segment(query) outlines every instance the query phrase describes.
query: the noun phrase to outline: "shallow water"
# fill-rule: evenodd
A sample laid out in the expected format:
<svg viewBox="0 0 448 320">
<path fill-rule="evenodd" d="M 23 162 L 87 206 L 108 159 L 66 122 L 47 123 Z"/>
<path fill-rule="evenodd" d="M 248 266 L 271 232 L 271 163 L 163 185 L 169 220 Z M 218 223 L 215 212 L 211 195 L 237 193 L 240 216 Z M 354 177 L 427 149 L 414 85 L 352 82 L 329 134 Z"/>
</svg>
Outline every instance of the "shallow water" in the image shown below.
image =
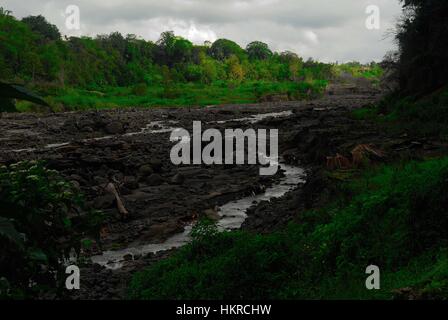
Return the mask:
<svg viewBox="0 0 448 320">
<path fill-rule="evenodd" d="M 272 199 L 281 197 L 305 181 L 305 171 L 301 168 L 289 165 L 281 164 L 281 167 L 284 171 L 284 176 L 279 183 L 268 188 L 262 194 L 249 196 L 235 201 L 230 202 L 218 208 L 218 212 L 221 217 L 217 224 L 220 231 L 227 231 L 239 229 L 247 217 L 246 212 L 250 207 L 262 201 L 268 201 Z M 177 234 L 162 243 L 158 244 L 151 243 L 142 245 L 134 246 L 120 250 L 114 251 L 105 251 L 103 254 L 91 257 L 92 262 L 99 264 L 113 270 L 123 267 L 125 256 L 130 255 L 133 257 L 136 255 L 144 255 L 181 247 L 190 241 L 190 232 L 193 227 L 189 224 L 182 233 Z"/>
<path fill-rule="evenodd" d="M 300 184 L 305 182 L 305 172 L 302 168 L 283 164 L 281 164 L 281 167 L 284 171 L 285 176 L 281 179 L 279 183 L 266 189 L 264 193 L 247 197 L 234 201 L 228 203 L 220 207 L 218 212 L 222 218 L 218 223 L 218 227 L 222 230 L 232 230 L 239 229 L 247 217 L 246 211 L 252 206 L 263 201 L 269 201 L 274 198 L 279 198 L 295 188 Z"/>
<path fill-rule="evenodd" d="M 148 244 L 125 248 L 125 249 L 113 251 L 106 251 L 99 255 L 91 257 L 92 262 L 105 266 L 109 269 L 115 270 L 123 267 L 124 259 L 125 256 L 130 255 L 134 258 L 137 254 L 143 256 L 152 253 L 157 253 L 157 252 L 169 250 L 173 248 L 178 248 L 186 244 L 190 240 L 189 235 L 193 226 L 186 226 L 183 232 L 175 235 L 165 241 L 165 242 L 157 244 Z"/>
<path fill-rule="evenodd" d="M 218 208 L 218 213 L 221 218 L 217 223 L 218 227 L 221 231 L 227 231 L 239 229 L 247 217 L 246 211 L 252 206 L 264 201 L 269 201 L 272 199 L 281 197 L 305 181 L 305 173 L 302 168 L 284 164 L 280 164 L 280 168 L 284 170 L 284 177 L 276 184 L 268 188 L 262 194 L 248 196 L 238 200 L 229 202 Z M 183 232 L 173 236 L 162 243 L 152 243 L 135 245 L 124 249 L 111 251 L 106 251 L 99 255 L 91 257 L 92 262 L 96 263 L 111 269 L 119 269 L 124 266 L 125 258 L 130 255 L 133 258 L 138 255 L 143 256 L 151 253 L 155 253 L 181 247 L 190 241 L 190 233 L 193 226 L 187 225 Z M 154 134 L 169 133 L 178 129 L 172 127 L 177 123 L 174 121 L 155 121 L 148 124 L 139 131 L 128 133 L 121 135 L 126 137 L 147 134 Z M 272 118 L 287 117 L 292 115 L 292 111 L 284 111 L 282 112 L 256 114 L 249 117 L 213 122 L 221 124 L 235 122 L 243 122 L 254 124 L 268 118 Z M 65 146 L 70 144 L 70 142 L 48 144 L 43 149 L 51 149 Z M 117 136 L 108 135 L 103 137 L 81 140 L 85 142 L 111 139 Z M 36 149 L 32 148 L 28 149 L 12 150 L 15 152 L 29 152 L 36 151 Z M 272 163 L 277 164 L 276 159 L 270 159 Z M 262 154 L 258 155 L 269 159 Z"/>
<path fill-rule="evenodd" d="M 140 130 L 141 131 L 127 133 L 119 135 L 118 136 L 128 137 L 138 135 L 149 134 L 153 134 L 168 133 L 176 129 L 167 125 L 162 121 L 153 121 Z M 107 135 L 102 137 L 83 139 L 80 141 L 82 142 L 99 141 L 111 139 L 118 137 L 114 135 Z M 43 149 L 53 149 L 69 145 L 73 142 L 63 142 L 61 143 L 54 143 L 46 145 Z M 27 148 L 23 149 L 10 150 L 15 153 L 26 152 L 34 152 L 40 150 L 36 148 Z M 168 124 L 174 124 L 177 122 L 169 121 Z"/>
<path fill-rule="evenodd" d="M 221 124 L 229 123 L 230 122 L 247 122 L 251 124 L 254 124 L 259 122 L 265 119 L 273 117 L 274 118 L 280 118 L 292 116 L 293 112 L 289 110 L 290 111 L 275 112 L 271 113 L 255 114 L 248 117 L 233 119 L 228 120 L 216 121 L 216 123 Z"/>
<path fill-rule="evenodd" d="M 98 141 L 112 139 L 118 136 L 129 137 L 138 135 L 149 134 L 156 134 L 169 133 L 177 129 L 172 126 L 178 122 L 174 121 L 153 121 L 147 125 L 139 131 L 127 133 L 115 136 L 116 135 L 108 135 L 101 137 L 80 140 L 83 142 Z M 282 112 L 267 113 L 259 114 L 255 114 L 249 117 L 240 118 L 228 120 L 214 122 L 214 123 L 221 124 L 232 122 L 247 122 L 251 124 L 254 124 L 268 118 L 275 117 L 273 118 L 286 117 L 293 115 L 292 111 L 284 111 Z M 73 142 L 67 141 L 65 142 L 48 144 L 41 149 L 35 148 L 29 148 L 10 150 L 10 152 L 18 153 L 27 152 L 35 152 L 41 150 L 49 150 L 69 145 Z"/>
</svg>

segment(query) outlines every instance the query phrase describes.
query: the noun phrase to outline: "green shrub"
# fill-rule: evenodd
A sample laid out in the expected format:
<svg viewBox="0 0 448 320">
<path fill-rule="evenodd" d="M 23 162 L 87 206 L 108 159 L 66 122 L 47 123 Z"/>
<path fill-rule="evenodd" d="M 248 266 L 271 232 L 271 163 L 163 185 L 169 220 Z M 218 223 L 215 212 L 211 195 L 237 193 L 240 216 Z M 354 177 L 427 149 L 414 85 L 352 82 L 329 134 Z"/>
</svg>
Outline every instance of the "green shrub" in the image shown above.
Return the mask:
<svg viewBox="0 0 448 320">
<path fill-rule="evenodd" d="M 376 105 L 354 110 L 351 116 L 356 119 L 371 120 L 378 122 L 388 131 L 392 134 L 400 134 L 407 133 L 413 135 L 424 137 L 435 137 L 445 139 L 448 137 L 448 90 L 445 88 L 425 97 L 417 100 L 413 97 L 407 97 L 403 98 L 396 94 L 392 94 L 385 97 Z"/>
<path fill-rule="evenodd" d="M 148 93 L 148 86 L 144 83 L 143 83 L 135 85 L 132 89 L 132 94 L 133 94 L 137 96 L 146 96 Z"/>
<path fill-rule="evenodd" d="M 47 169 L 41 162 L 21 162 L 8 166 L 0 166 L 0 245 L 2 249 L 0 255 L 0 277 L 3 281 L 3 287 L 10 288 L 1 290 L 0 297 L 29 297 L 37 295 L 39 291 L 45 288 L 50 292 L 60 287 L 56 284 L 61 280 L 57 276 L 62 273 L 61 262 L 72 248 L 79 249 L 81 233 L 75 231 L 83 228 L 84 232 L 93 231 L 99 222 L 97 213 L 89 213 L 83 207 L 83 200 L 74 187 L 68 183 L 55 171 Z"/>
</svg>

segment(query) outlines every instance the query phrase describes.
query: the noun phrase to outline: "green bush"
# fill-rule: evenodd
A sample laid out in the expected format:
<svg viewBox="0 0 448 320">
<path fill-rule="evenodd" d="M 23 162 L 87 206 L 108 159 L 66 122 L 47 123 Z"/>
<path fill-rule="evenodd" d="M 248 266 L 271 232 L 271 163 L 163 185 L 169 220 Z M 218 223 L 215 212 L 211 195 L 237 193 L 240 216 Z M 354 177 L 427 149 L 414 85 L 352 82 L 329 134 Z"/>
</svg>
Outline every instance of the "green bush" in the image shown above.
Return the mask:
<svg viewBox="0 0 448 320">
<path fill-rule="evenodd" d="M 3 290 L 0 283 L 0 297 L 25 298 L 37 295 L 39 291 L 45 288 L 50 292 L 58 290 L 58 275 L 62 274 L 61 261 L 72 248 L 79 249 L 82 234 L 76 231 L 82 229 L 87 233 L 96 229 L 99 222 L 97 213 L 88 212 L 84 209 L 82 198 L 74 187 L 68 183 L 55 171 L 47 169 L 41 162 L 22 162 L 8 166 L 0 166 L 0 245 L 2 249 L 0 255 L 0 278 L 3 284 Z"/>
<path fill-rule="evenodd" d="M 385 124 L 385 129 L 394 133 L 401 133 L 406 132 L 413 135 L 432 137 L 439 137 L 445 139 L 448 137 L 448 91 L 446 87 L 432 94 L 417 100 L 413 97 L 402 97 L 396 94 L 392 94 L 387 96 L 374 107 L 363 108 L 353 111 L 353 117 L 357 119 L 366 119 L 373 120 Z"/>
<path fill-rule="evenodd" d="M 140 83 L 142 84 L 138 84 L 132 88 L 132 94 L 133 94 L 137 96 L 146 96 L 148 93 L 148 86 L 144 83 Z"/>
</svg>

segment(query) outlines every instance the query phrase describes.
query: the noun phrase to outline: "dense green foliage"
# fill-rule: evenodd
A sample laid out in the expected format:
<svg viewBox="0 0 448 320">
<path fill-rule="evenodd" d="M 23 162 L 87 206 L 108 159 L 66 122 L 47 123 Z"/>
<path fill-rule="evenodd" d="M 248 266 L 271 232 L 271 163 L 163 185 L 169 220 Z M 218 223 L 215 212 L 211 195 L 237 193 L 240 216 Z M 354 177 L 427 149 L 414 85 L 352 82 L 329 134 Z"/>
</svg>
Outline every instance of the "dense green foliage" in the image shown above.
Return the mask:
<svg viewBox="0 0 448 320">
<path fill-rule="evenodd" d="M 83 206 L 83 201 L 78 192 L 72 185 L 68 183 L 55 171 L 47 169 L 41 162 L 22 162 L 13 165 L 0 167 L 0 245 L 2 249 L 0 253 L 0 298 L 25 298 L 34 297 L 43 289 L 46 293 L 53 292 L 62 287 L 57 285 L 58 275 L 63 274 L 61 260 L 68 255 L 71 248 L 79 249 L 82 234 L 75 231 L 82 229 L 84 233 L 94 232 L 98 214 L 86 211 Z"/>
<path fill-rule="evenodd" d="M 401 97 L 398 95 L 392 95 L 385 98 L 377 105 L 353 111 L 353 116 L 357 119 L 372 120 L 383 125 L 385 129 L 393 133 L 406 133 L 413 136 L 426 137 L 435 137 L 443 139 L 448 139 L 448 91 L 444 89 L 417 100 L 412 97 Z"/>
<path fill-rule="evenodd" d="M 41 16 L 30 16 L 18 22 L 12 15 L 0 14 L 0 36 L 2 40 L 2 47 L 0 51 L 0 70 L 3 78 L 11 80 L 41 81 L 86 88 L 96 88 L 104 86 L 130 86 L 139 83 L 150 85 L 172 82 L 189 82 L 208 83 L 218 80 L 234 81 L 239 82 L 245 80 L 267 80 L 284 81 L 299 76 L 304 62 L 297 56 L 281 54 L 272 54 L 266 44 L 255 42 L 249 44 L 246 51 L 230 40 L 219 39 L 211 47 L 194 45 L 189 41 L 169 32 L 164 32 L 156 43 L 142 40 L 133 35 L 123 36 L 117 32 L 92 38 L 85 37 L 62 40 L 58 30 Z M 310 62 L 310 68 L 316 66 L 321 80 L 332 77 L 331 65 L 322 74 L 323 64 Z"/>
<path fill-rule="evenodd" d="M 404 7 L 404 14 L 402 20 L 399 24 L 397 39 L 400 47 L 398 68 L 400 85 L 401 91 L 407 95 L 419 95 L 431 92 L 438 89 L 447 84 L 448 80 L 448 35 L 448 2 L 439 0 L 402 0 Z"/>
<path fill-rule="evenodd" d="M 265 43 L 254 41 L 244 49 L 234 42 L 226 39 L 219 39 L 212 44 L 196 45 L 170 31 L 162 33 L 159 40 L 155 43 L 141 39 L 131 34 L 124 36 L 118 32 L 94 37 L 73 37 L 62 39 L 58 29 L 40 16 L 30 16 L 19 21 L 3 9 L 0 13 L 0 77 L 3 81 L 28 83 L 35 86 L 38 93 L 47 98 L 54 110 L 95 107 L 181 105 L 199 105 L 225 103 L 257 102 L 266 95 L 288 93 L 289 100 L 313 97 L 323 89 L 322 85 L 333 79 L 344 71 L 352 76 L 371 78 L 378 76 L 378 64 L 363 66 L 359 64 L 336 65 L 317 62 L 310 59 L 306 61 L 292 52 L 273 53 Z M 131 93 L 124 104 L 122 98 L 110 99 L 111 93 L 118 92 L 125 94 L 129 89 Z M 304 94 L 303 88 L 311 88 L 310 94 Z M 21 110 L 30 110 L 22 106 Z"/>
<path fill-rule="evenodd" d="M 41 14 L 37 16 L 29 16 L 22 19 L 22 22 L 26 24 L 32 31 L 40 36 L 42 41 L 56 41 L 60 39 L 61 35 L 59 31 L 55 25 L 49 24 L 46 20 Z"/>
<path fill-rule="evenodd" d="M 104 87 L 102 92 L 70 88 L 51 90 L 53 97 L 47 98 L 54 111 L 113 108 L 135 106 L 141 106 L 145 107 L 156 106 L 201 106 L 227 104 L 249 103 L 267 100 L 272 96 L 284 100 L 298 100 L 317 97 L 321 95 L 327 85 L 327 81 L 295 82 L 271 82 L 258 81 L 254 82 L 247 82 L 234 86 L 224 82 L 216 82 L 210 85 L 190 83 L 180 83 L 169 86 L 148 86 L 144 84 L 138 84 L 132 87 Z M 20 111 L 36 111 L 35 104 L 23 101 L 19 103 L 17 107 Z"/>
<path fill-rule="evenodd" d="M 207 299 L 338 298 L 391 298 L 393 289 L 412 286 L 426 297 L 445 297 L 448 293 L 448 218 L 446 214 L 448 183 L 448 157 L 420 162 L 412 162 L 401 165 L 387 165 L 363 174 L 339 185 L 338 200 L 325 208 L 304 213 L 299 217 L 299 221 L 283 231 L 267 235 L 256 235 L 243 232 L 217 233 L 207 225 L 201 226 L 192 243 L 171 257 L 135 275 L 130 286 L 130 297 L 141 299 Z M 371 263 L 381 267 L 382 287 L 378 292 L 365 290 L 365 270 Z"/>
<path fill-rule="evenodd" d="M 375 63 L 371 63 L 370 65 L 363 65 L 359 63 L 355 62 L 351 62 L 346 64 L 338 65 L 335 67 L 337 75 L 340 75 L 344 73 L 356 78 L 365 78 L 373 80 L 380 80 L 383 74 L 383 69 L 379 65 Z"/>
<path fill-rule="evenodd" d="M 387 55 L 383 64 L 388 71 L 390 80 L 398 80 L 399 85 L 396 91 L 389 95 L 375 107 L 362 109 L 354 111 L 354 117 L 360 119 L 373 119 L 380 123 L 384 123 L 387 130 L 420 136 L 444 138 L 448 138 L 448 41 L 446 35 L 448 31 L 448 2 L 436 0 L 400 0 L 403 4 L 403 15 L 399 23 L 396 37 L 399 45 L 399 51 Z"/>
</svg>

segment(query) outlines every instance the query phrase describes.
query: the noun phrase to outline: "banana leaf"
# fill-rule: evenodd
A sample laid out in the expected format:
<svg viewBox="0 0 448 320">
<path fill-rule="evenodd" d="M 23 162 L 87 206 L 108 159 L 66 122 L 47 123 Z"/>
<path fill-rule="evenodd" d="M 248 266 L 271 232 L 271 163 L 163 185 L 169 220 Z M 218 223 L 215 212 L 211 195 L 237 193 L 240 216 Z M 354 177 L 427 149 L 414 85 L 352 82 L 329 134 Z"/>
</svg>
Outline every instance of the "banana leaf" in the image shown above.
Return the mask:
<svg viewBox="0 0 448 320">
<path fill-rule="evenodd" d="M 21 86 L 17 85 L 0 82 L 0 103 L 3 104 L 5 99 L 16 99 L 29 101 L 38 104 L 45 106 L 49 106 L 47 102 L 37 95 L 33 93 L 27 89 Z"/>
</svg>

